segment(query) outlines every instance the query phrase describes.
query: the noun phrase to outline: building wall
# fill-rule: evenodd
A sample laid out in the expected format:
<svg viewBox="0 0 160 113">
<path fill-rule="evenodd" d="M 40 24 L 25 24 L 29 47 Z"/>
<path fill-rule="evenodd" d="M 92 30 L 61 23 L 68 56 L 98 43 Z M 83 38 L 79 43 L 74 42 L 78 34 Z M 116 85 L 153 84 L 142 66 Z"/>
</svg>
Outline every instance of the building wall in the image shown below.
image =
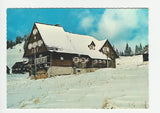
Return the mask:
<svg viewBox="0 0 160 113">
<path fill-rule="evenodd" d="M 114 58 L 113 60 L 109 60 L 108 63 L 109 63 L 108 66 L 110 68 L 116 68 L 116 60 Z"/>
<path fill-rule="evenodd" d="M 101 63 L 100 63 L 98 59 L 96 64 L 95 62 L 95 58 L 93 61 L 92 59 L 92 67 L 97 68 L 106 68 L 107 66 L 107 61 L 105 59 L 106 63 L 103 63 L 103 59 Z"/>
<path fill-rule="evenodd" d="M 49 68 L 47 72 L 48 73 L 48 77 L 50 77 L 58 75 L 63 75 L 78 74 L 90 72 L 93 72 L 99 69 L 100 68 L 78 68 L 68 67 L 56 66 L 53 66 L 49 67 Z"/>
<path fill-rule="evenodd" d="M 143 61 L 148 61 L 148 54 L 143 54 Z"/>
<path fill-rule="evenodd" d="M 33 30 L 37 27 L 34 25 L 31 33 L 29 39 L 27 46 L 25 50 L 25 52 L 24 57 L 25 57 L 29 56 L 34 55 L 33 49 L 29 50 L 28 47 L 29 42 L 30 43 L 37 42 L 38 40 L 42 40 L 43 41 L 41 37 L 39 32 L 38 31 L 36 35 L 34 35 L 33 34 Z M 44 42 L 41 47 L 37 47 L 36 52 L 37 53 L 42 53 L 47 51 L 46 46 L 45 48 Z M 36 36 L 36 40 L 34 37 Z"/>
<path fill-rule="evenodd" d="M 72 59 L 73 55 L 72 54 L 62 53 L 50 53 L 49 56 L 50 57 L 52 56 L 52 59 L 51 63 L 52 61 L 52 66 L 65 66 L 63 67 L 67 66 L 72 67 L 73 66 L 73 62 Z M 49 57 L 49 59 L 50 62 L 50 58 Z M 64 59 L 61 59 L 62 58 Z"/>
<path fill-rule="evenodd" d="M 77 56 L 77 55 L 62 53 L 50 53 L 48 52 L 44 44 L 44 42 L 41 47 L 37 47 L 36 52 L 37 55 L 44 53 L 46 53 L 49 57 L 47 58 L 51 57 L 51 54 L 52 54 L 52 61 L 48 60 L 49 63 L 52 62 L 52 66 L 69 66 L 73 67 L 86 68 L 95 67 L 102 68 L 107 66 L 106 64 L 100 63 L 95 64 L 91 61 L 93 60 L 91 58 L 90 61 L 86 63 L 74 63 L 73 61 L 73 57 Z M 37 27 L 34 25 L 30 36 L 29 41 L 27 45 L 27 48 L 26 48 L 24 56 L 27 57 L 28 57 L 32 56 L 32 58 L 34 54 L 33 49 L 29 50 L 28 48 L 28 44 L 31 43 L 36 42 L 34 41 L 38 42 L 36 41 L 40 40 L 44 41 L 43 40 L 40 35 L 39 30 L 35 36 L 33 33 L 33 30 Z M 113 49 L 109 42 L 106 42 L 103 47 L 106 46 L 104 47 L 109 47 L 110 49 L 110 51 L 108 55 L 111 59 L 110 64 L 109 62 L 109 67 L 114 67 L 114 69 L 116 65 L 115 64 L 115 59 L 116 57 Z M 60 57 L 63 57 L 64 59 L 65 60 L 60 60 Z M 36 36 L 36 40 L 34 37 Z M 36 58 L 38 57 L 40 56 L 36 56 Z M 32 62 L 33 64 L 33 59 Z"/>
<path fill-rule="evenodd" d="M 116 68 L 116 56 L 112 46 L 108 43 L 110 42 L 106 42 L 103 47 L 109 47 L 109 51 L 107 55 L 108 55 L 109 59 L 110 58 L 112 59 L 110 60 L 108 65 L 106 65 L 110 68 Z M 103 52 L 102 49 L 99 51 Z"/>
<path fill-rule="evenodd" d="M 64 67 L 68 66 L 72 67 L 73 63 L 72 64 L 72 60 L 70 60 L 66 59 L 66 60 L 55 59 L 53 60 L 52 61 L 52 66 L 66 66 Z"/>
</svg>

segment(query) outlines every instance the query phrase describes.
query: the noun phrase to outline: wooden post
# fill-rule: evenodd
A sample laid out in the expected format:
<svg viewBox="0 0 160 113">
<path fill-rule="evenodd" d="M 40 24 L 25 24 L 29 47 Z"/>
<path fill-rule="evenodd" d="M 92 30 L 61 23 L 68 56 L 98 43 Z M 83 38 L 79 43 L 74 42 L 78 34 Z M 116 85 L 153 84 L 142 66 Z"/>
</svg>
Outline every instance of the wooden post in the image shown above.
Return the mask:
<svg viewBox="0 0 160 113">
<path fill-rule="evenodd" d="M 34 77 L 36 77 L 36 48 L 34 48 L 34 57 L 35 61 L 34 59 L 35 70 Z"/>
<path fill-rule="evenodd" d="M 49 76 L 50 78 L 52 74 L 52 51 L 50 54 L 50 64 L 51 72 Z"/>
<path fill-rule="evenodd" d="M 50 73 L 49 78 L 52 74 L 52 54 L 54 50 L 52 48 L 50 51 L 50 62 L 51 74 Z"/>
<path fill-rule="evenodd" d="M 109 65 L 108 62 L 109 64 L 108 59 L 108 51 L 106 55 L 107 55 L 107 69 Z"/>
</svg>

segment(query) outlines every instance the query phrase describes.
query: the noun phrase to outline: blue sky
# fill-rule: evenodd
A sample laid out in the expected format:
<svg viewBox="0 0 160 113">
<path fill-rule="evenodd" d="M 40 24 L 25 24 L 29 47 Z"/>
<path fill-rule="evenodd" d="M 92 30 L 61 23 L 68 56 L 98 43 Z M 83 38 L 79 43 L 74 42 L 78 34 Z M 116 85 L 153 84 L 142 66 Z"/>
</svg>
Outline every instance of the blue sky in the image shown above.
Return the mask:
<svg viewBox="0 0 160 113">
<path fill-rule="evenodd" d="M 30 33 L 33 26 L 34 22 L 37 22 L 49 24 L 54 24 L 52 25 L 59 24 L 63 27 L 65 31 L 79 34 L 90 35 L 98 39 L 98 40 L 102 40 L 107 38 L 112 44 L 113 45 L 120 50 L 124 49 L 127 42 L 131 46 L 133 51 L 134 51 L 135 44 L 143 43 L 142 44 L 143 46 L 147 44 L 148 44 L 148 9 L 7 9 L 7 40 L 15 40 L 17 36 L 21 36 L 22 37 L 26 34 Z"/>
</svg>

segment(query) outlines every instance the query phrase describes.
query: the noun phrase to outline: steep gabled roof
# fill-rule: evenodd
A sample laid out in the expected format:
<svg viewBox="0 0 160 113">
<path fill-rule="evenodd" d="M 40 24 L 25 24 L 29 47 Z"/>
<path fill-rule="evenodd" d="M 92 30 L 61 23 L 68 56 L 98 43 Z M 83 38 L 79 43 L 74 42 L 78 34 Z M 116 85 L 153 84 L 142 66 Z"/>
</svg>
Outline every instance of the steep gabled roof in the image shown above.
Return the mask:
<svg viewBox="0 0 160 113">
<path fill-rule="evenodd" d="M 110 48 L 113 52 L 116 58 L 120 58 L 119 57 L 114 49 L 108 40 L 107 40 L 103 43 L 102 44 L 100 47 L 100 51 L 102 51 L 102 47 L 107 43 L 110 47 Z"/>
<path fill-rule="evenodd" d="M 37 25 L 38 30 L 40 33 L 41 37 L 42 37 L 44 42 L 47 47 L 53 47 L 60 48 L 71 49 L 71 46 L 69 41 L 66 36 L 66 34 L 63 28 L 61 27 L 56 26 L 52 25 L 41 24 L 39 23 L 35 23 L 36 27 Z"/>
<path fill-rule="evenodd" d="M 106 55 L 99 51 L 100 49 L 106 41 L 106 40 L 99 41 L 93 37 L 91 36 L 76 34 L 71 33 L 67 32 L 64 31 L 63 27 L 51 25 L 43 24 L 39 23 L 35 23 L 36 26 L 46 46 L 49 52 L 51 47 L 52 49 L 53 47 L 57 48 L 56 52 L 71 53 L 73 53 L 81 55 L 87 55 L 94 59 L 106 59 Z M 88 46 L 88 45 L 92 43 L 90 42 L 94 42 L 95 46 L 95 50 L 90 50 Z"/>
</svg>

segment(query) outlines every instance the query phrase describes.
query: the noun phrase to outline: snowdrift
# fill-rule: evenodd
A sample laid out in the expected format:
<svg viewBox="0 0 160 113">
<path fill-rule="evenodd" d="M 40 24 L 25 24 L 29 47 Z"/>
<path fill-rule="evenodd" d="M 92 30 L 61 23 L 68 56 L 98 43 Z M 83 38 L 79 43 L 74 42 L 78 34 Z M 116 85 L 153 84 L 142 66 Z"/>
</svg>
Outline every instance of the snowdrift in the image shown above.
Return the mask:
<svg viewBox="0 0 160 113">
<path fill-rule="evenodd" d="M 121 108 L 148 108 L 148 63 L 143 63 L 141 54 L 140 56 L 126 57 L 120 57 L 117 61 L 117 68 L 113 69 L 114 68 L 108 68 L 100 69 L 94 72 L 77 75 L 58 76 L 54 78 L 41 79 L 37 80 L 31 80 L 27 78 L 29 74 L 17 75 L 7 75 L 7 107 L 10 108 L 90 108 L 94 109 L 101 108 L 99 109 L 106 108 L 112 109 Z M 8 49 L 7 63 L 10 67 L 13 63 L 8 60 L 11 59 L 11 54 L 15 54 Z M 16 58 L 12 58 L 13 61 L 20 60 L 20 53 L 18 53 Z"/>
</svg>

